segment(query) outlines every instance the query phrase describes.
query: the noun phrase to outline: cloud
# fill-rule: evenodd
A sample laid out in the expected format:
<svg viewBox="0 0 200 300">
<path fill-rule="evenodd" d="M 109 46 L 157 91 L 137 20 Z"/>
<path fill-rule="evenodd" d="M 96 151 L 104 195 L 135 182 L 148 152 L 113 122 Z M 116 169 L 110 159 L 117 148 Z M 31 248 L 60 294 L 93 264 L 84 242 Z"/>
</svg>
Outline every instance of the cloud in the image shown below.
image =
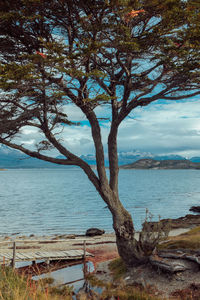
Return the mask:
<svg viewBox="0 0 200 300">
<path fill-rule="evenodd" d="M 199 119 L 200 101 L 194 100 L 196 101 L 180 102 L 168 102 L 163 104 L 155 103 L 149 106 L 144 109 L 140 108 L 136 109 L 131 115 L 121 126 L 119 132 L 119 146 L 121 150 L 140 149 L 144 151 L 150 151 L 159 154 L 182 154 L 189 156 L 200 155 L 200 124 Z"/>
<path fill-rule="evenodd" d="M 132 112 L 130 116 L 125 119 L 119 127 L 118 144 L 119 151 L 131 151 L 135 149 L 156 154 L 177 154 L 187 156 L 200 156 L 200 122 L 199 118 L 200 106 L 200 101 L 195 100 L 184 102 L 176 102 L 154 103 L 144 108 L 138 108 Z M 92 153 L 94 153 L 94 146 L 91 134 L 91 129 L 89 123 L 86 119 L 81 110 L 71 105 L 67 105 L 64 109 L 71 121 L 82 122 L 81 126 L 64 126 L 62 133 L 59 137 L 61 142 L 72 152 L 78 155 Z M 36 128 L 24 127 L 20 140 L 27 146 L 32 147 L 43 138 L 41 134 Z M 110 120 L 101 120 L 101 128 L 103 143 L 106 151 L 107 149 L 107 139 L 109 131 Z M 105 117 L 109 117 L 109 111 L 106 106 L 97 108 L 96 112 L 99 118 Z"/>
</svg>

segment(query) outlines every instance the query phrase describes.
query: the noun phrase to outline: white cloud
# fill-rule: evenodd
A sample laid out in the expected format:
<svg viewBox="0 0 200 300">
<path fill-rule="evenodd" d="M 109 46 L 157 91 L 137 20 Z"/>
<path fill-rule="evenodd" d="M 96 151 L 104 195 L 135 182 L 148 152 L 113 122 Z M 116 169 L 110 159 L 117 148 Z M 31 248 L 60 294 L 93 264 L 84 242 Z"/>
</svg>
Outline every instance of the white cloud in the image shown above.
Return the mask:
<svg viewBox="0 0 200 300">
<path fill-rule="evenodd" d="M 131 114 L 132 119 L 127 119 L 121 126 L 119 132 L 119 146 L 122 150 L 129 149 L 140 149 L 144 151 L 149 151 L 156 153 L 167 154 L 165 153 L 187 154 L 187 156 L 200 155 L 200 124 L 199 119 L 200 105 L 200 101 L 187 101 L 189 102 L 181 103 L 170 102 L 163 104 L 155 104 L 150 105 L 144 109 L 139 108 Z"/>
<path fill-rule="evenodd" d="M 194 101 L 180 102 L 154 103 L 144 108 L 137 108 L 120 126 L 119 130 L 118 143 L 119 151 L 131 151 L 138 148 L 141 151 L 151 152 L 157 154 L 178 154 L 190 157 L 200 155 L 200 101 L 196 100 Z M 65 126 L 60 136 L 61 142 L 73 152 L 79 155 L 83 154 L 94 153 L 94 149 L 90 126 L 82 112 L 77 108 L 71 105 L 64 107 L 69 117 L 69 121 L 81 121 L 84 125 L 78 126 Z M 35 128 L 26 127 L 22 130 L 21 141 L 28 146 L 33 147 L 33 145 L 41 140 L 41 133 Z M 110 124 L 107 120 L 101 127 L 103 143 L 107 151 L 107 138 Z M 100 118 L 110 116 L 106 107 L 100 107 L 95 110 Z"/>
</svg>

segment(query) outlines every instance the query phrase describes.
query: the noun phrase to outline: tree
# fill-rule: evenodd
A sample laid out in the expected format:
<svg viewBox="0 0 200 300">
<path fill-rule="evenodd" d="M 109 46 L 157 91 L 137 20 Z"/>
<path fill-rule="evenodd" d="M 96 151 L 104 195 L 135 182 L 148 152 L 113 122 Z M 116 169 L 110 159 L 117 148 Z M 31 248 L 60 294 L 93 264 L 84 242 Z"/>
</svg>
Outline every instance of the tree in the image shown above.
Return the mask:
<svg viewBox="0 0 200 300">
<path fill-rule="evenodd" d="M 1 0 L 0 31 L 1 54 L 0 73 L 0 87 L 1 91 L 0 116 L 1 121 L 0 134 L 0 143 L 19 150 L 32 157 L 58 164 L 79 166 L 86 174 L 108 207 L 112 215 L 119 254 L 128 266 L 146 262 L 152 249 L 147 249 L 142 237 L 138 242 L 134 237 L 134 228 L 131 216 L 120 202 L 118 191 L 118 170 L 117 139 L 118 129 L 122 121 L 138 106 L 145 106 L 156 100 L 170 100 L 174 101 L 189 98 L 200 94 L 199 51 L 199 6 L 197 0 L 123 0 L 73 0 Z M 70 103 L 79 107 L 86 117 L 90 125 L 96 153 L 97 175 L 87 163 L 66 148 L 62 142 L 62 133 L 61 128 L 72 124 L 64 112 L 65 106 Z M 100 105 L 110 108 L 110 130 L 108 138 L 109 178 L 107 177 L 104 161 L 104 151 L 99 120 L 95 108 Z M 42 137 L 34 151 L 19 143 L 17 137 L 24 133 L 21 129 L 28 126 L 38 128 Z M 54 148 L 64 157 L 61 159 L 50 156 L 43 151 Z"/>
</svg>

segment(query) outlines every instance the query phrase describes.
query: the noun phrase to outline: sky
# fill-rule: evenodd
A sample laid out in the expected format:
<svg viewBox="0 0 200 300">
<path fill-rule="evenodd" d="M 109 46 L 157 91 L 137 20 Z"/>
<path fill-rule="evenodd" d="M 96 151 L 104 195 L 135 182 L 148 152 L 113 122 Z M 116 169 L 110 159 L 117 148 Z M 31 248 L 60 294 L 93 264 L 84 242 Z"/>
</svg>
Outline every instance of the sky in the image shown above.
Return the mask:
<svg viewBox="0 0 200 300">
<path fill-rule="evenodd" d="M 120 126 L 118 138 L 118 152 L 133 152 L 136 150 L 140 152 L 149 152 L 156 155 L 178 154 L 188 158 L 196 156 L 200 156 L 200 99 L 189 100 L 177 102 L 173 101 L 155 102 L 145 107 L 135 109 L 128 118 L 125 119 Z M 82 122 L 80 126 L 66 126 L 62 133 L 62 143 L 71 151 L 78 155 L 94 154 L 94 149 L 90 127 L 84 116 L 78 108 L 69 105 L 65 107 L 65 112 L 68 114 L 69 120 Z M 21 139 L 25 146 L 32 148 L 35 143 L 39 140 L 40 133 L 35 128 L 23 128 Z M 105 152 L 107 151 L 107 138 L 109 131 L 110 121 L 101 122 L 101 127 Z M 108 107 L 98 107 L 96 110 L 98 117 L 109 117 Z"/>
</svg>

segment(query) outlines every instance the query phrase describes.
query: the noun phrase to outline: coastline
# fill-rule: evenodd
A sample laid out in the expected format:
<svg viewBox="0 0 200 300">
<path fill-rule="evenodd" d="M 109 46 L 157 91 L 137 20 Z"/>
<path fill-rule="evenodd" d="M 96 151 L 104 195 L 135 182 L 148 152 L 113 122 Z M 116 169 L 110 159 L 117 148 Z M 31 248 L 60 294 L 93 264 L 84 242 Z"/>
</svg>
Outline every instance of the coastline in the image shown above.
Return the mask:
<svg viewBox="0 0 200 300">
<path fill-rule="evenodd" d="M 28 242 L 41 240 L 54 242 L 59 240 L 63 242 L 69 242 L 69 245 L 73 244 L 72 241 L 83 241 L 85 240 L 94 244 L 94 240 L 98 240 L 102 242 L 107 241 L 111 238 L 111 241 L 115 240 L 115 232 L 107 232 L 100 236 L 89 237 L 83 234 L 57 234 L 59 233 L 53 234 L 48 234 L 44 235 L 32 234 L 26 235 L 18 233 L 13 233 L 9 235 L 4 234 L 0 236 L 0 242 L 13 241 L 20 241 L 18 242 L 26 241 Z M 200 226 L 200 214 L 187 214 L 185 216 L 173 219 L 167 218 L 169 219 L 161 219 L 160 222 L 162 224 L 166 224 L 166 222 L 170 222 L 170 231 L 169 236 L 174 236 L 179 234 L 184 233 L 197 226 Z M 136 231 L 136 239 L 137 237 L 140 231 Z M 158 223 L 156 222 L 148 222 L 151 224 Z"/>
<path fill-rule="evenodd" d="M 80 249 L 84 250 L 84 241 L 86 241 L 86 251 L 93 255 L 93 257 L 89 257 L 87 260 L 92 262 L 94 266 L 94 271 L 93 273 L 96 278 L 106 283 L 110 282 L 116 285 L 119 284 L 114 279 L 112 273 L 109 268 L 109 263 L 114 259 L 119 257 L 116 244 L 115 233 L 110 234 L 106 233 L 100 236 L 89 237 L 84 235 L 67 235 L 25 236 L 12 237 L 10 238 L 0 237 L 0 250 L 12 253 L 12 244 L 15 240 L 17 250 L 25 254 L 31 251 L 49 251 L 76 250 Z M 147 292 L 152 292 L 148 290 L 149 286 L 152 287 L 154 295 L 168 298 L 174 293 L 178 293 L 187 288 L 195 282 L 195 284 L 200 285 L 200 278 L 198 272 L 187 271 L 181 274 L 170 276 L 156 271 L 148 264 L 127 270 L 122 279 L 125 285 L 140 286 Z M 169 232 L 169 237 L 173 237 L 185 233 L 195 226 L 184 228 L 174 228 Z M 139 233 L 136 233 L 136 238 L 138 237 Z"/>
</svg>

